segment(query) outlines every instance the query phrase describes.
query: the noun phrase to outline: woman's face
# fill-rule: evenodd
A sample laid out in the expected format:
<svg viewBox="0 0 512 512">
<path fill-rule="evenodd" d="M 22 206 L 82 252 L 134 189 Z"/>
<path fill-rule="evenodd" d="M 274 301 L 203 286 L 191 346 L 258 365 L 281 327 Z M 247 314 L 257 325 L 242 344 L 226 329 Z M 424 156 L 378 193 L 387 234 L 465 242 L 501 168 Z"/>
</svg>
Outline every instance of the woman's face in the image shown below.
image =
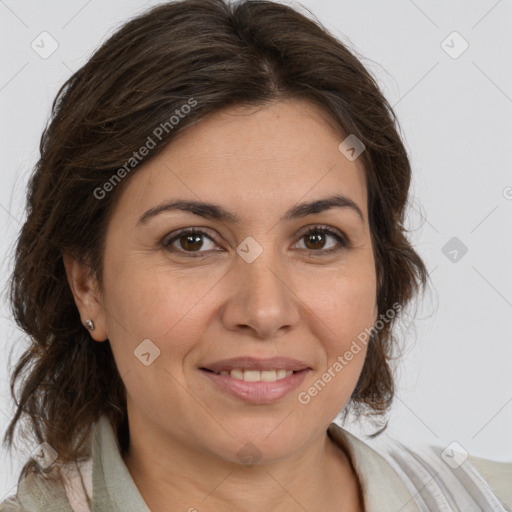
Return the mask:
<svg viewBox="0 0 512 512">
<path fill-rule="evenodd" d="M 166 149 L 131 176 L 111 218 L 106 235 L 102 308 L 92 314 L 98 328 L 92 333 L 98 340 L 108 338 L 127 392 L 129 420 L 186 448 L 237 462 L 246 454 L 270 461 L 288 456 L 317 439 L 348 401 L 362 368 L 366 351 L 363 344 L 350 360 L 345 357 L 359 334 L 376 321 L 376 276 L 368 220 L 364 171 L 360 158 L 350 162 L 338 148 L 344 138 L 325 121 L 321 111 L 308 103 L 290 100 L 257 109 L 229 108 L 190 127 Z M 322 200 L 344 195 L 346 206 L 322 207 Z M 177 202 L 199 204 L 194 211 L 160 206 Z M 194 234 L 178 234 L 185 228 L 193 228 Z M 249 358 L 244 361 L 225 361 L 234 358 Z M 334 362 L 343 359 L 342 370 Z M 321 377 L 330 370 L 331 379 Z M 314 391 L 307 391 L 320 379 Z"/>
</svg>

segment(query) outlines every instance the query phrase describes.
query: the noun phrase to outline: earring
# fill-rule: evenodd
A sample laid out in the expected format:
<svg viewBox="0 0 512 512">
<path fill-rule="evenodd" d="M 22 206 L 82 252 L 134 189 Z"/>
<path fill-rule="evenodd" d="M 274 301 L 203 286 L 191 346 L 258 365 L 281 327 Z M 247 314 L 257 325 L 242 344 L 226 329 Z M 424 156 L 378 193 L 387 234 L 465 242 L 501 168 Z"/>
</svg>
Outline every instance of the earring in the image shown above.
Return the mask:
<svg viewBox="0 0 512 512">
<path fill-rule="evenodd" d="M 85 323 L 86 323 L 87 326 L 91 331 L 94 330 L 95 326 L 93 320 L 91 319 L 87 319 Z"/>
</svg>

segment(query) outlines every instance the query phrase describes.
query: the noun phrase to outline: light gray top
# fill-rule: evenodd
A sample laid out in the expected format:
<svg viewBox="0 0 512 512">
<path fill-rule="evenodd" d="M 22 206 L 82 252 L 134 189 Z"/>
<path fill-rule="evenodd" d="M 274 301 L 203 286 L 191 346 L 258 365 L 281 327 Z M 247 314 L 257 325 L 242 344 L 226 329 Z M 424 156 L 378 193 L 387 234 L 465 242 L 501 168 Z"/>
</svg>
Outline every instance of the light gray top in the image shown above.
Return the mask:
<svg viewBox="0 0 512 512">
<path fill-rule="evenodd" d="M 455 463 L 442 457 L 440 447 L 427 447 L 414 451 L 395 441 L 390 441 L 383 447 L 372 447 L 332 422 L 328 431 L 333 440 L 348 451 L 363 489 L 365 512 L 422 512 L 426 511 L 445 512 L 460 511 L 469 512 L 512 511 L 512 463 L 501 463 L 470 457 Z M 0 504 L 0 512 L 150 512 L 131 476 L 121 456 L 116 435 L 107 417 L 103 415 L 93 427 L 91 439 L 91 457 L 85 462 L 63 466 L 60 479 L 46 479 L 40 474 L 31 474 L 19 483 L 17 493 Z M 454 462 L 458 460 L 456 454 L 452 454 Z"/>
</svg>

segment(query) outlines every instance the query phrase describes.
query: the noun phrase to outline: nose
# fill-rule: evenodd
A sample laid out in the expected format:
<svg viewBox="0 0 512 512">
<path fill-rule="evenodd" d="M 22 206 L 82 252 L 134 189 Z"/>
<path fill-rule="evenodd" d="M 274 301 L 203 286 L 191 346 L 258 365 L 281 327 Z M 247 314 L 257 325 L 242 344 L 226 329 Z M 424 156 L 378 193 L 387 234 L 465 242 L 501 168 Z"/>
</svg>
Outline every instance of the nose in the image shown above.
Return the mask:
<svg viewBox="0 0 512 512">
<path fill-rule="evenodd" d="M 222 321 L 226 329 L 230 330 L 251 331 L 251 335 L 260 339 L 267 339 L 291 330 L 300 321 L 300 301 L 292 284 L 288 273 L 278 257 L 272 257 L 272 250 L 264 250 L 262 254 L 251 263 L 239 257 L 231 270 L 230 292 L 222 311 Z"/>
</svg>

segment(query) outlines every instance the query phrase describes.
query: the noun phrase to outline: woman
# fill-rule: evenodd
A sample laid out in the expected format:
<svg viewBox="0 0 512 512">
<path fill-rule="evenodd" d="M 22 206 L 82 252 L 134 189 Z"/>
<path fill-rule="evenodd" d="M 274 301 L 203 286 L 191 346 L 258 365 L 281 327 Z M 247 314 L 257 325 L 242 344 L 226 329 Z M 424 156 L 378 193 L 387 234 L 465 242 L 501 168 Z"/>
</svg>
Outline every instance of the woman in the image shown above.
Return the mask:
<svg viewBox="0 0 512 512">
<path fill-rule="evenodd" d="M 393 379 L 389 364 L 394 347 L 393 327 L 402 310 L 428 280 L 424 263 L 408 242 L 403 224 L 411 171 L 392 110 L 361 63 L 323 27 L 284 5 L 262 1 L 230 4 L 221 0 L 186 0 L 162 5 L 131 21 L 114 34 L 62 88 L 54 104 L 52 120 L 42 137 L 41 156 L 29 185 L 28 214 L 17 245 L 11 297 L 15 318 L 33 341 L 17 365 L 11 383 L 19 385 L 17 410 L 5 436 L 9 444 L 19 422 L 25 419 L 40 443 L 22 472 L 17 492 L 0 510 L 125 511 L 281 511 L 326 510 L 331 511 L 507 510 L 506 479 L 509 466 L 437 452 L 413 453 L 397 443 L 380 454 L 332 422 L 339 412 L 382 418 L 393 398 Z"/>
</svg>

